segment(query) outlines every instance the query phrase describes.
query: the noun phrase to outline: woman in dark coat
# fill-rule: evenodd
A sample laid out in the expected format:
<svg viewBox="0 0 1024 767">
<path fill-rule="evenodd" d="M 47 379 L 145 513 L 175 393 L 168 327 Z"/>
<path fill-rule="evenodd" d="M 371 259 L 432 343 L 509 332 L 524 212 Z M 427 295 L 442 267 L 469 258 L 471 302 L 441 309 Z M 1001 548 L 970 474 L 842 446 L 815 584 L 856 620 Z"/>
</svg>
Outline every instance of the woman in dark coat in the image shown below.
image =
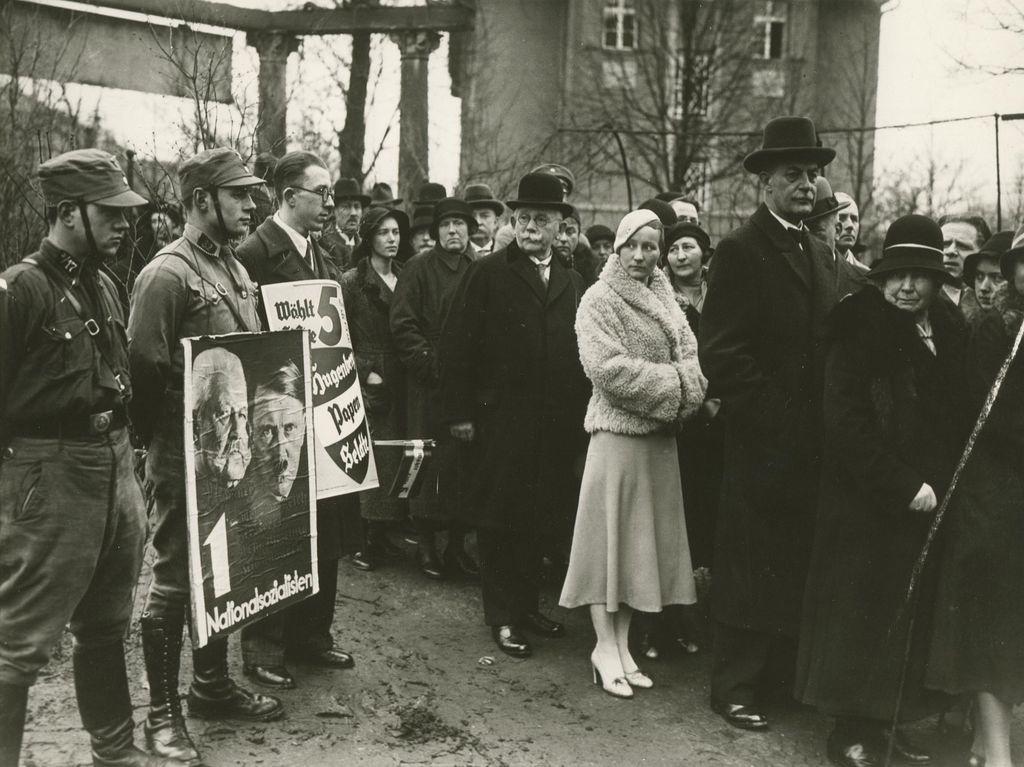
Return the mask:
<svg viewBox="0 0 1024 767">
<path fill-rule="evenodd" d="M 913 721 L 940 710 L 944 697 L 923 687 L 935 571 L 926 568 L 916 600 L 905 608 L 904 600 L 912 569 L 928 532 L 932 514 L 949 481 L 965 436 L 962 374 L 965 328 L 957 311 L 938 299 L 941 283 L 950 279 L 942 266 L 942 232 L 932 220 L 916 215 L 897 219 L 886 234 L 884 258 L 868 274 L 876 285 L 844 299 L 831 314 L 825 373 L 823 466 L 816 531 L 804 602 L 795 693 L 800 700 L 837 719 L 828 742 L 828 756 L 835 764 L 853 766 L 881 764 L 886 744 L 885 731 L 894 717 L 910 618 L 916 621 L 898 720 Z M 930 758 L 897 733 L 896 754 L 914 763 Z"/>
<path fill-rule="evenodd" d="M 928 685 L 952 694 L 976 693 L 978 718 L 972 763 L 994 767 L 1010 767 L 1010 725 L 1013 705 L 1024 702 L 1024 559 L 1020 552 L 1024 531 L 1024 361 L 1019 354 L 1008 370 L 992 409 L 964 469 L 944 521 L 944 547 L 938 557 L 939 582 L 928 668 Z M 970 391 L 978 412 L 1012 346 L 1024 318 L 1024 236 L 1018 235 L 1017 245 L 1001 257 L 1001 269 L 1008 282 L 997 290 L 993 311 L 982 317 L 969 344 Z"/>
<path fill-rule="evenodd" d="M 371 207 L 363 216 L 359 231 L 360 242 L 353 252 L 354 267 L 343 273 L 341 284 L 359 380 L 362 388 L 371 435 L 374 440 L 399 439 L 405 437 L 405 386 L 404 369 L 392 339 L 389 320 L 390 309 L 403 258 L 409 251 L 409 220 L 402 211 Z M 407 501 L 389 496 L 388 489 L 398 469 L 402 454 L 397 448 L 375 448 L 374 455 L 381 487 L 359 493 L 360 512 L 364 522 L 364 546 L 353 557 L 353 564 L 364 570 L 374 569 L 385 557 L 397 555 L 400 551 L 387 540 L 386 524 L 404 519 L 407 513 Z"/>
</svg>

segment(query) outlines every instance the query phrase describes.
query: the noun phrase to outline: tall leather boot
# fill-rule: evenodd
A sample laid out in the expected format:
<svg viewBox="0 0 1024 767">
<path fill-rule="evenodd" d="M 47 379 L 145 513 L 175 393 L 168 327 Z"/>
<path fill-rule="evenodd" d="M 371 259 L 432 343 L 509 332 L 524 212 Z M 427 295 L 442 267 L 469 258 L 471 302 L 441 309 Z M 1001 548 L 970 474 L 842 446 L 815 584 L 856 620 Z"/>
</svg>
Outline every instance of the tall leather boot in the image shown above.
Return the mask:
<svg viewBox="0 0 1024 767">
<path fill-rule="evenodd" d="M 192 716 L 209 719 L 233 719 L 263 722 L 275 720 L 284 715 L 283 703 L 276 697 L 252 692 L 240 687 L 228 676 L 227 639 L 214 639 L 204 648 L 193 649 L 194 676 L 188 695 L 189 710 Z"/>
<path fill-rule="evenodd" d="M 26 714 L 28 687 L 4 683 L 0 683 L 0 767 L 18 767 Z"/>
<path fill-rule="evenodd" d="M 157 617 L 148 612 L 141 617 L 142 643 L 150 692 L 150 709 L 144 725 L 147 748 L 154 754 L 177 759 L 190 765 L 198 765 L 201 761 L 199 753 L 187 730 L 182 710 L 179 686 L 180 659 L 183 642 L 184 616 L 180 614 L 177 619 Z"/>
<path fill-rule="evenodd" d="M 90 734 L 94 767 L 187 767 L 185 762 L 150 755 L 136 747 L 133 742 L 134 730 L 131 701 L 128 686 L 123 643 L 119 642 L 93 647 L 84 647 L 76 643 L 73 653 L 73 661 L 76 696 L 83 726 Z"/>
</svg>

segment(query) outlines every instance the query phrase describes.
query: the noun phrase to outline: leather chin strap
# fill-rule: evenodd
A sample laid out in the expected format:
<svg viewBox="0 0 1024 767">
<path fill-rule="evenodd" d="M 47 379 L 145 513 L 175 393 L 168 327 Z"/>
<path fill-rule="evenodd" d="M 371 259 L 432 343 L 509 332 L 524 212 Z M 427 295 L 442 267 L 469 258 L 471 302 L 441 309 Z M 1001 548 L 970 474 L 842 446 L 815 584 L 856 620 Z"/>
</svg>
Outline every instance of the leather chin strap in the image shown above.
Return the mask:
<svg viewBox="0 0 1024 767">
<path fill-rule="evenodd" d="M 76 201 L 80 214 L 89 250 L 89 254 L 86 260 L 102 261 L 101 257 L 95 242 L 89 218 L 87 212 L 87 204 L 80 200 Z"/>
<path fill-rule="evenodd" d="M 218 187 L 213 186 L 206 189 L 210 193 L 214 209 L 217 216 L 219 226 L 225 239 L 229 239 L 229 234 L 224 220 L 219 202 Z"/>
</svg>

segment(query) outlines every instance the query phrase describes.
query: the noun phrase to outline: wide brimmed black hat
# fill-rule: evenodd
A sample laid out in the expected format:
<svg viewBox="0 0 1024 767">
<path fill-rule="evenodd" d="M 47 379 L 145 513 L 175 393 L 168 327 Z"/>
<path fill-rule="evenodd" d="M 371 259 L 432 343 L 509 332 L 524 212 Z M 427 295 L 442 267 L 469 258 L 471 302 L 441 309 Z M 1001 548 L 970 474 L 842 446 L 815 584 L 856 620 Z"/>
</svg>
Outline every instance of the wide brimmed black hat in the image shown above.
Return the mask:
<svg viewBox="0 0 1024 767">
<path fill-rule="evenodd" d="M 820 167 L 824 167 L 834 159 L 836 154 L 834 149 L 821 146 L 813 123 L 809 118 L 793 116 L 772 119 L 764 128 L 761 148 L 749 154 L 744 158 L 743 165 L 746 170 L 752 173 L 768 170 L 776 163 L 792 159 L 797 159 L 815 163 Z"/>
<path fill-rule="evenodd" d="M 606 241 L 613 243 L 615 238 L 615 233 L 608 227 L 602 224 L 596 224 L 585 230 L 585 236 L 592 246 L 597 242 Z"/>
<path fill-rule="evenodd" d="M 479 183 L 466 186 L 464 193 L 465 202 L 472 208 L 487 208 L 492 210 L 499 216 L 503 213 L 505 208 L 503 203 L 495 198 L 491 189 L 487 184 Z"/>
<path fill-rule="evenodd" d="M 506 205 L 512 210 L 524 207 L 553 209 L 559 211 L 564 216 L 569 215 L 574 211 L 574 207 L 564 201 L 562 184 L 557 177 L 546 172 L 529 173 L 521 178 L 518 188 L 518 195 L 516 199 L 506 201 Z"/>
<path fill-rule="evenodd" d="M 668 202 L 653 198 L 642 203 L 638 208 L 643 209 L 650 210 L 656 214 L 664 227 L 668 228 L 676 224 L 679 219 L 674 210 Z"/>
<path fill-rule="evenodd" d="M 710 235 L 700 226 L 691 222 L 679 222 L 666 230 L 665 237 L 665 252 L 677 240 L 683 237 L 693 237 L 701 247 L 703 260 L 705 261 L 711 256 L 711 244 Z"/>
<path fill-rule="evenodd" d="M 811 214 L 805 217 L 804 221 L 811 221 L 835 213 L 849 207 L 852 201 L 846 201 L 840 202 L 836 197 L 828 180 L 820 175 L 816 180 L 816 187 L 815 200 Z"/>
<path fill-rule="evenodd" d="M 437 202 L 432 211 L 432 219 L 429 231 L 431 236 L 436 242 L 439 238 L 439 226 L 442 219 L 449 217 L 457 217 L 466 221 L 470 234 L 474 233 L 478 227 L 474 213 L 465 200 L 452 197 L 447 197 Z"/>
<path fill-rule="evenodd" d="M 972 287 L 977 276 L 977 269 L 981 260 L 988 259 L 1000 264 L 1001 257 L 1011 246 L 1014 234 L 1012 230 L 1005 230 L 994 234 L 983 244 L 980 250 L 965 257 L 963 265 L 963 279 L 966 285 Z"/>
<path fill-rule="evenodd" d="M 432 206 L 444 198 L 448 197 L 446 188 L 439 183 L 427 181 L 419 189 L 413 205 L 420 206 Z"/>
<path fill-rule="evenodd" d="M 873 278 L 896 272 L 909 270 L 925 272 L 948 284 L 958 284 L 959 280 L 951 276 L 943 266 L 942 234 L 939 224 L 924 215 L 912 214 L 897 219 L 890 226 L 886 234 L 883 246 L 883 257 L 872 266 L 867 276 Z"/>
<path fill-rule="evenodd" d="M 364 207 L 370 204 L 371 200 L 370 196 L 364 194 L 358 182 L 353 178 L 339 178 L 333 188 L 333 198 L 335 203 L 342 201 L 353 200 L 359 201 Z"/>
<path fill-rule="evenodd" d="M 370 205 L 378 207 L 392 208 L 397 207 L 403 202 L 402 198 L 394 198 L 392 187 L 388 183 L 382 182 L 377 182 L 371 187 L 370 196 Z"/>
<path fill-rule="evenodd" d="M 359 230 L 359 243 L 353 251 L 352 256 L 353 262 L 369 257 L 372 252 L 373 238 L 375 233 L 385 219 L 391 217 L 395 219 L 398 224 L 400 232 L 400 241 L 396 259 L 403 262 L 412 254 L 411 245 L 411 229 L 409 217 L 400 209 L 373 206 L 365 210 L 360 221 Z"/>
<path fill-rule="evenodd" d="M 1004 252 L 1000 258 L 1000 268 L 1003 275 L 1006 280 L 1012 283 L 1014 279 L 1014 273 L 1018 262 L 1024 259 L 1024 224 L 1022 224 L 1014 234 L 1009 248 Z"/>
</svg>

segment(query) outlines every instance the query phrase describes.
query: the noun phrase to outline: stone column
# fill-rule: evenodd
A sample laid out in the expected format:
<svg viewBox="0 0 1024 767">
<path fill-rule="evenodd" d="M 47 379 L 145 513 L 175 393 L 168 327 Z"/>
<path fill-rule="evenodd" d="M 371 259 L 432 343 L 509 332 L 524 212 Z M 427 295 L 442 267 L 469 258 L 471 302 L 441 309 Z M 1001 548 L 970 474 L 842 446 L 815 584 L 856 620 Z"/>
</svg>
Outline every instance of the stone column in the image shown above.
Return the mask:
<svg viewBox="0 0 1024 767">
<path fill-rule="evenodd" d="M 269 151 L 278 156 L 286 152 L 287 86 L 287 61 L 289 54 L 298 49 L 299 39 L 292 34 L 270 31 L 261 31 L 247 33 L 247 44 L 255 48 L 259 54 L 257 152 Z"/>
<path fill-rule="evenodd" d="M 401 54 L 400 134 L 399 157 L 399 195 L 413 201 L 420 186 L 427 180 L 429 172 L 428 145 L 428 64 L 430 54 L 439 47 L 440 34 L 427 30 L 405 30 L 391 34 L 391 40 L 399 47 Z"/>
</svg>

